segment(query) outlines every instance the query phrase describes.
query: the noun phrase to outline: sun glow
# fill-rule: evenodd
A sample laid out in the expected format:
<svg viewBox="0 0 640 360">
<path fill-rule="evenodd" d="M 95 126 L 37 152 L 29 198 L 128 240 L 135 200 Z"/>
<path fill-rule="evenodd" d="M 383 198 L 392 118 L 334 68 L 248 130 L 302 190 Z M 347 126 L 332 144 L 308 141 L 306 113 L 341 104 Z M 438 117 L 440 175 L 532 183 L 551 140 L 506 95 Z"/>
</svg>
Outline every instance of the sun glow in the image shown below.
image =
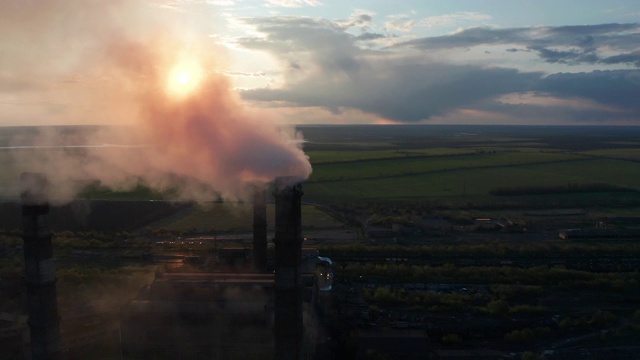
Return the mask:
<svg viewBox="0 0 640 360">
<path fill-rule="evenodd" d="M 166 85 L 167 91 L 169 94 L 179 99 L 187 97 L 193 94 L 199 87 L 203 79 L 203 71 L 199 64 L 195 61 L 183 61 L 171 67 Z"/>
</svg>

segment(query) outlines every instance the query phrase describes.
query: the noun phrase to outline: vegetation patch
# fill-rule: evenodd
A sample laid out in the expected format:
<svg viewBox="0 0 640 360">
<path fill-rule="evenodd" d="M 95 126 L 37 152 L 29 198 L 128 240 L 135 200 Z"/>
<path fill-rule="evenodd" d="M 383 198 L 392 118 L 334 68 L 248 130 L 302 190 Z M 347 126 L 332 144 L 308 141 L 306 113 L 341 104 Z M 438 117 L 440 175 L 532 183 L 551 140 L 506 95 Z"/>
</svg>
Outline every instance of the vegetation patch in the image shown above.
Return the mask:
<svg viewBox="0 0 640 360">
<path fill-rule="evenodd" d="M 222 232 L 232 233 L 252 231 L 252 203 L 228 203 L 217 202 L 193 206 L 181 212 L 148 226 L 153 229 L 163 229 L 175 232 L 192 232 L 196 233 L 209 232 Z M 302 205 L 302 215 L 305 228 L 322 228 L 341 227 L 341 223 L 314 205 Z M 275 227 L 275 209 L 273 204 L 267 204 L 267 225 L 269 231 L 273 231 Z"/>
<path fill-rule="evenodd" d="M 611 149 L 602 149 L 586 151 L 582 152 L 582 154 L 593 156 L 601 157 L 605 157 L 630 160 L 640 160 L 640 148 L 613 148 Z M 632 145 L 639 146 L 638 142 L 633 144 L 624 144 L 627 145 Z"/>
<path fill-rule="evenodd" d="M 316 165 L 327 163 L 344 163 L 362 161 L 392 159 L 397 158 L 420 157 L 432 157 L 458 155 L 468 155 L 480 152 L 479 150 L 458 148 L 430 148 L 428 149 L 408 149 L 386 150 L 361 150 L 337 151 L 319 150 L 306 152 L 311 162 Z"/>
<path fill-rule="evenodd" d="M 158 200 L 170 198 L 172 191 L 160 192 L 155 191 L 143 185 L 139 184 L 129 190 L 123 191 L 118 191 L 112 190 L 98 183 L 93 183 L 88 185 L 76 196 L 81 199 L 108 199 L 131 200 Z"/>
<path fill-rule="evenodd" d="M 581 184 L 569 183 L 569 184 L 557 186 L 531 186 L 509 187 L 505 187 L 493 189 L 489 193 L 495 196 L 507 196 L 530 195 L 566 194 L 577 193 L 608 192 L 635 192 L 636 190 L 610 184 L 603 183 Z"/>
</svg>

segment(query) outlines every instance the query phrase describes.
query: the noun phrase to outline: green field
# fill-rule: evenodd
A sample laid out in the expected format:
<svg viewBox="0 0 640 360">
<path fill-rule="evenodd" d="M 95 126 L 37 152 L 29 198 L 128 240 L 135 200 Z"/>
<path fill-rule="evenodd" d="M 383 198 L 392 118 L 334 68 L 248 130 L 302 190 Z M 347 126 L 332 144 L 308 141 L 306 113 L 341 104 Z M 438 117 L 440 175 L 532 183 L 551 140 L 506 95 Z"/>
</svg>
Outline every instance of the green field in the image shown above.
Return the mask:
<svg viewBox="0 0 640 360">
<path fill-rule="evenodd" d="M 404 133 L 401 129 L 389 129 L 394 141 L 385 150 L 365 148 L 354 132 L 349 132 L 343 142 L 337 142 L 342 150 L 327 150 L 324 142 L 311 143 L 309 153 L 314 172 L 305 184 L 305 200 L 315 202 L 433 202 L 456 206 L 474 204 L 495 206 L 500 204 L 525 206 L 529 203 L 539 206 L 546 203 L 565 207 L 594 205 L 633 204 L 640 200 L 640 194 L 632 191 L 621 194 L 598 192 L 529 196 L 491 196 L 490 192 L 498 188 L 548 188 L 599 184 L 631 190 L 640 191 L 640 145 L 636 140 L 639 130 L 632 129 L 520 128 L 485 127 L 459 134 L 450 128 L 439 128 L 431 132 L 428 126 L 422 133 L 418 127 L 408 127 Z M 369 127 L 370 133 L 361 135 L 376 143 L 380 137 L 389 138 L 389 133 Z M 357 139 L 358 145 L 348 149 L 348 139 Z M 304 134 L 313 140 L 316 129 L 312 128 Z M 321 135 L 329 136 L 328 130 L 323 129 Z"/>
<path fill-rule="evenodd" d="M 631 163 L 619 160 L 600 159 L 565 161 L 551 160 L 541 164 L 537 158 L 536 164 L 516 163 L 501 165 L 485 157 L 476 158 L 471 157 L 464 159 L 425 159 L 411 167 L 396 167 L 384 160 L 389 167 L 385 169 L 378 164 L 371 165 L 365 162 L 341 168 L 336 165 L 331 169 L 332 173 L 325 177 L 336 179 L 336 174 L 351 174 L 352 178 L 345 177 L 341 180 L 318 182 L 311 181 L 305 184 L 306 198 L 315 201 L 337 201 L 341 199 L 349 201 L 383 201 L 412 200 L 416 201 L 450 197 L 460 199 L 466 197 L 490 197 L 489 192 L 493 189 L 502 187 L 559 186 L 570 184 L 605 183 L 631 189 L 640 190 L 640 163 Z M 324 167 L 315 167 L 317 177 L 322 179 Z M 402 171 L 412 171 L 416 173 L 404 175 Z M 423 169 L 425 173 L 417 173 L 417 169 Z M 359 173 L 353 169 L 363 169 Z M 375 176 L 377 170 L 379 175 Z"/>
<path fill-rule="evenodd" d="M 434 202 L 457 206 L 461 204 L 523 204 L 528 201 L 557 203 L 564 200 L 566 207 L 589 204 L 633 203 L 638 196 L 635 192 L 616 194 L 592 192 L 538 196 L 492 196 L 491 191 L 500 188 L 553 187 L 599 184 L 640 191 L 640 130 L 629 127 L 542 127 L 502 126 L 408 126 L 308 126 L 299 128 L 305 139 L 304 149 L 313 166 L 313 173 L 304 185 L 304 201 L 323 204 L 346 202 Z M 113 199 L 142 200 L 171 197 L 171 193 L 158 194 L 139 186 L 131 191 L 116 193 L 99 186 L 92 186 L 81 193 L 81 197 L 93 199 Z M 16 194 L 19 167 L 9 150 L 0 151 L 0 165 L 4 166 L 0 179 L 0 190 L 7 196 Z M 214 219 L 206 209 L 200 209 L 171 226 L 187 229 L 197 223 Z M 221 217 L 212 227 L 231 230 L 250 228 L 250 224 L 240 224 L 232 218 Z M 244 215 L 247 210 L 239 208 L 233 212 Z"/>
<path fill-rule="evenodd" d="M 376 178 L 409 176 L 446 171 L 452 171 L 468 169 L 495 168 L 517 166 L 528 164 L 545 163 L 584 159 L 584 156 L 566 152 L 546 153 L 537 151 L 527 152 L 497 152 L 487 153 L 481 151 L 473 154 L 432 156 L 420 157 L 408 157 L 392 159 L 383 158 L 377 159 L 370 158 L 359 161 L 352 161 L 347 164 L 340 161 L 331 163 L 314 164 L 314 171 L 308 182 L 338 181 Z"/>
<path fill-rule="evenodd" d="M 365 179 L 339 180 L 305 184 L 305 196 L 314 200 L 340 201 L 341 199 L 349 201 L 424 200 L 451 197 L 488 197 L 491 190 L 499 187 L 548 186 L 561 186 L 569 183 L 584 184 L 599 182 L 640 190 L 640 164 L 633 167 L 623 166 L 616 160 L 584 160 L 586 161 L 541 164 L 517 166 L 475 168 L 444 171 L 406 176 L 402 175 Z M 594 167 L 609 168 L 609 173 L 593 171 Z"/>
<path fill-rule="evenodd" d="M 352 150 L 338 151 L 333 150 L 317 151 L 310 151 L 306 153 L 309 157 L 311 162 L 315 165 L 326 163 L 349 162 L 369 160 L 394 159 L 412 157 L 438 156 L 472 154 L 477 151 L 472 149 L 448 148 L 431 148 L 429 149 L 388 150 L 376 150 L 356 151 Z"/>
<path fill-rule="evenodd" d="M 587 151 L 583 152 L 583 154 L 588 155 L 600 157 L 615 158 L 619 159 L 632 160 L 640 161 L 640 148 L 616 148 L 612 149 L 603 149 Z"/>
</svg>

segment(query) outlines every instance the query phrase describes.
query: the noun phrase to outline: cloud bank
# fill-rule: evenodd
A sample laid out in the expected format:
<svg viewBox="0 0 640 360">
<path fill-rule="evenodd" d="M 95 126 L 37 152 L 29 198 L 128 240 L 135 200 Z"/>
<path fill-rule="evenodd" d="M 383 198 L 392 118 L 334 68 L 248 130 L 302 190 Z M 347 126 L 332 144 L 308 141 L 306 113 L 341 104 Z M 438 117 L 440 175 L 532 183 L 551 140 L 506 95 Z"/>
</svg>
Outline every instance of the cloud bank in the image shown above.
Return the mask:
<svg viewBox="0 0 640 360">
<path fill-rule="evenodd" d="M 633 97 L 639 90 L 640 25 L 634 23 L 547 27 L 497 28 L 482 27 L 465 29 L 449 35 L 419 38 L 400 42 L 392 36 L 371 32 L 373 18 L 368 14 L 366 26 L 359 28 L 357 24 L 343 20 L 330 21 L 324 19 L 280 16 L 244 19 L 261 35 L 237 39 L 238 44 L 249 49 L 268 52 L 288 65 L 283 86 L 251 89 L 241 93 L 244 99 L 264 104 L 277 103 L 289 107 L 316 107 L 339 113 L 349 110 L 358 110 L 392 122 L 415 122 L 444 121 L 451 114 L 474 109 L 484 114 L 491 113 L 500 114 L 502 123 L 535 122 L 535 115 L 559 113 L 558 123 L 588 123 L 608 121 L 619 124 L 631 124 L 640 122 L 637 102 Z M 516 104 L 500 100 L 512 94 L 529 94 L 520 98 L 528 104 Z M 530 64 L 551 64 L 564 72 L 551 72 L 549 67 L 526 66 Z M 563 108 L 565 102 L 583 102 L 583 106 Z M 565 100 L 542 103 L 541 99 Z"/>
</svg>

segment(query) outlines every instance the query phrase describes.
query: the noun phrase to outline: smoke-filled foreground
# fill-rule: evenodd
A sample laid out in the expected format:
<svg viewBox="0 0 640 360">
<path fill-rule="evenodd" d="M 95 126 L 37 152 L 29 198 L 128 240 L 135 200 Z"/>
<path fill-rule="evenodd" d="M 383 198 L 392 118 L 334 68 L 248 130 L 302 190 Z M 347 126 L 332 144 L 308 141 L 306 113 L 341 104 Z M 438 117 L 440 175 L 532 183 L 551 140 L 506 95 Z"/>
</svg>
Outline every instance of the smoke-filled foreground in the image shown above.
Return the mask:
<svg viewBox="0 0 640 360">
<path fill-rule="evenodd" d="M 174 189 L 181 199 L 199 199 L 206 195 L 220 195 L 227 198 L 241 198 L 250 185 L 268 182 L 279 176 L 290 176 L 303 180 L 310 174 L 311 168 L 294 130 L 276 126 L 273 122 L 245 111 L 226 78 L 215 70 L 224 57 L 211 40 L 200 33 L 206 26 L 207 16 L 191 19 L 184 14 L 160 8 L 153 1 L 89 1 L 81 0 L 29 1 L 9 0 L 0 4 L 0 40 L 8 50 L 0 55 L 0 74 L 6 87 L 22 87 L 22 100 L 51 104 L 52 110 L 29 111 L 25 105 L 21 116 L 38 117 L 39 124 L 121 124 L 89 132 L 48 129 L 32 140 L 16 139 L 12 145 L 37 147 L 15 150 L 20 171 L 44 172 L 52 185 L 54 199 L 63 201 L 70 198 L 83 186 L 92 180 L 117 190 L 142 183 L 156 190 Z"/>
</svg>

